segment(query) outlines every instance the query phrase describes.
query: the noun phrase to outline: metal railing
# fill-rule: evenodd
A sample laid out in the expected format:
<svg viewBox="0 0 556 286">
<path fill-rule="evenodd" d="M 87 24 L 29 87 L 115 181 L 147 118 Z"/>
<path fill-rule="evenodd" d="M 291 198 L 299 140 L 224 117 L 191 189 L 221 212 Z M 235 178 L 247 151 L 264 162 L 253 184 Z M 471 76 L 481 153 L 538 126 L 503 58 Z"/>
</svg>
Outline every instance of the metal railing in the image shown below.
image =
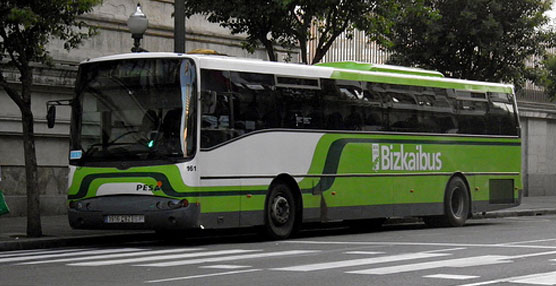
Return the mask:
<svg viewBox="0 0 556 286">
<path fill-rule="evenodd" d="M 528 102 L 550 103 L 553 102 L 545 93 L 543 90 L 537 89 L 523 89 L 519 91 L 516 94 L 517 101 Z"/>
<path fill-rule="evenodd" d="M 370 41 L 368 37 L 364 31 L 354 30 L 349 36 L 345 32 L 338 36 L 321 61 L 322 62 L 355 61 L 378 64 L 385 64 L 391 54 L 375 42 Z M 317 39 L 320 37 L 320 32 L 316 24 L 311 27 L 311 38 L 314 39 L 308 42 L 308 57 L 310 61 L 314 57 L 318 43 Z"/>
</svg>

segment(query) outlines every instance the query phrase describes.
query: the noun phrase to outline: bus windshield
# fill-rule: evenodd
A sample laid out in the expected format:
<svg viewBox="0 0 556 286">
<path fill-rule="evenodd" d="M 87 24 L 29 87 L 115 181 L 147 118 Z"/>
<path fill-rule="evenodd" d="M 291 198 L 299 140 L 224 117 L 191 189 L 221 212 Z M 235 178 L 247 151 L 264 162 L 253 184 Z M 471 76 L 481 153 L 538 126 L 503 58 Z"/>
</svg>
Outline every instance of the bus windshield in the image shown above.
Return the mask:
<svg viewBox="0 0 556 286">
<path fill-rule="evenodd" d="M 95 162 L 173 160 L 193 156 L 195 148 L 195 105 L 196 99 L 195 70 L 193 62 L 189 60 L 167 59 L 133 59 L 92 63 L 81 65 L 73 108 L 72 131 L 72 150 L 79 150 L 80 154 L 76 159 L 81 163 Z"/>
</svg>

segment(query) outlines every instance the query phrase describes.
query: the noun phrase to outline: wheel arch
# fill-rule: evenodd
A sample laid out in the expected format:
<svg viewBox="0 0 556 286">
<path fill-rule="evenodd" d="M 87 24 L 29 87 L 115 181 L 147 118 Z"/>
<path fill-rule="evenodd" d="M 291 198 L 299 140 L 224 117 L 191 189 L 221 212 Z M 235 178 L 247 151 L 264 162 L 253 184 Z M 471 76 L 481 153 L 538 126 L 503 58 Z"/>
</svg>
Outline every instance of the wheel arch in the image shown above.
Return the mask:
<svg viewBox="0 0 556 286">
<path fill-rule="evenodd" d="M 291 175 L 286 173 L 282 173 L 274 178 L 269 186 L 269 191 L 273 185 L 279 183 L 283 183 L 287 185 L 290 189 L 295 200 L 296 204 L 296 220 L 295 224 L 298 225 L 303 221 L 303 201 L 300 188 L 297 182 Z M 265 209 L 268 204 L 268 195 L 265 200 Z"/>
<path fill-rule="evenodd" d="M 471 190 L 469 182 L 467 178 L 464 174 L 464 173 L 459 171 L 452 174 L 452 175 L 447 182 L 445 188 L 445 194 L 447 189 L 450 182 L 453 178 L 458 177 L 463 180 L 467 188 L 467 191 L 469 199 L 469 211 L 468 218 L 472 217 L 472 213 L 473 207 L 472 209 L 473 201 L 471 194 Z"/>
</svg>

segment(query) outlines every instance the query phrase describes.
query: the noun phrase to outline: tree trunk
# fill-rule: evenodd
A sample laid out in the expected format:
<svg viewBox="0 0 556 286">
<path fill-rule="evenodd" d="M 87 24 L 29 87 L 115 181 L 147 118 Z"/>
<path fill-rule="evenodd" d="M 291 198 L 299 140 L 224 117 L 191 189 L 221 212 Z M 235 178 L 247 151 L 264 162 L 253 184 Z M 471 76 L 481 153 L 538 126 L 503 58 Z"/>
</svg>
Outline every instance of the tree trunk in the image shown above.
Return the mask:
<svg viewBox="0 0 556 286">
<path fill-rule="evenodd" d="M 25 73 L 22 73 L 21 79 L 22 87 L 22 105 L 19 106 L 22 114 L 23 138 L 26 182 L 27 204 L 27 235 L 30 237 L 38 237 L 42 236 L 42 232 L 40 212 L 40 190 L 38 184 L 37 165 L 35 145 L 34 134 L 34 120 L 31 106 L 32 68 L 29 68 L 29 72 Z"/>
<path fill-rule="evenodd" d="M 274 46 L 272 41 L 268 40 L 265 38 L 261 38 L 260 40 L 265 48 L 266 51 L 269 58 L 269 61 L 277 62 L 277 58 L 275 52 Z"/>
<path fill-rule="evenodd" d="M 300 48 L 301 60 L 303 64 L 309 64 L 308 59 L 307 42 L 306 40 L 301 38 L 302 37 L 298 37 Z"/>
</svg>

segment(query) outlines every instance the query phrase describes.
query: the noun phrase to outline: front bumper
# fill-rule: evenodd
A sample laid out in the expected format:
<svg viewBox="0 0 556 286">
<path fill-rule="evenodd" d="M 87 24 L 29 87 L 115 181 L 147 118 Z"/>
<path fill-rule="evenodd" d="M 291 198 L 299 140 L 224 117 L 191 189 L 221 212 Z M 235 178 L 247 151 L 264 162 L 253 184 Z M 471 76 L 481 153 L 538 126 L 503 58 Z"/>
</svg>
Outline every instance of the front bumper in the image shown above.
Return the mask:
<svg viewBox="0 0 556 286">
<path fill-rule="evenodd" d="M 77 229 L 138 229 L 161 230 L 179 230 L 195 228 L 199 228 L 199 223 L 200 205 L 196 204 L 174 208 L 168 207 L 179 200 L 169 198 L 150 196 L 112 196 L 98 197 L 82 200 L 75 203 L 78 207 L 68 209 L 68 217 L 71 227 Z M 117 223 L 110 223 L 106 222 L 106 216 L 115 216 L 124 216 L 128 215 L 137 216 L 144 216 L 144 222 L 134 223 L 125 222 Z"/>
</svg>

